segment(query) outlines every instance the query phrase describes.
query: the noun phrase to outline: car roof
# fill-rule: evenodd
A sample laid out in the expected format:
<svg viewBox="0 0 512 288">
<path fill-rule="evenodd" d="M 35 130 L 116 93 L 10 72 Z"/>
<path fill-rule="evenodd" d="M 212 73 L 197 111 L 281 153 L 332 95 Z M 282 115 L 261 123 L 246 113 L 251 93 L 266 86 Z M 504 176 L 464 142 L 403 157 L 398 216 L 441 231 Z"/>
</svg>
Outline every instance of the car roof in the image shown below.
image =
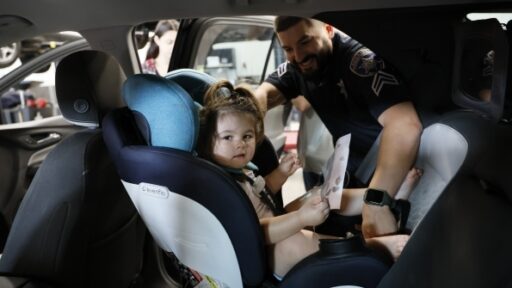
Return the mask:
<svg viewBox="0 0 512 288">
<path fill-rule="evenodd" d="M 62 0 L 44 1 L 33 0 L 29 1 L 10 1 L 2 4 L 2 15 L 0 15 L 0 45 L 11 41 L 45 33 L 69 30 L 78 31 L 90 30 L 103 27 L 133 25 L 147 21 L 168 18 L 191 18 L 213 16 L 255 15 L 273 15 L 280 14 L 310 16 L 329 11 L 360 11 L 369 10 L 438 7 L 442 8 L 451 7 L 464 7 L 468 5 L 477 6 L 484 1 L 487 8 L 493 1 L 445 0 L 396 0 L 392 1 L 354 0 L 350 1 L 328 0 L 283 0 L 279 1 L 271 0 L 190 0 L 186 1 L 166 0 L 151 0 L 147 1 L 133 0 L 114 1 L 94 0 Z M 503 6 L 507 2 L 499 1 L 499 5 Z"/>
</svg>

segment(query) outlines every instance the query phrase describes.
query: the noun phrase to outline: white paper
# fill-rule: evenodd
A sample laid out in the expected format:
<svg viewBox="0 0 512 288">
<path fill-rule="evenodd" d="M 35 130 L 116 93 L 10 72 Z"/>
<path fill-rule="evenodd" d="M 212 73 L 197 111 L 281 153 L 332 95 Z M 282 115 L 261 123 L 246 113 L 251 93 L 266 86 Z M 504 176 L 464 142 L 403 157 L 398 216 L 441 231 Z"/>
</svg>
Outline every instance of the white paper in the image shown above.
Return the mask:
<svg viewBox="0 0 512 288">
<path fill-rule="evenodd" d="M 327 198 L 331 209 L 340 209 L 341 200 L 343 191 L 344 182 L 349 153 L 349 146 L 351 137 L 351 133 L 337 139 L 333 155 L 328 164 L 326 177 L 321 192 L 322 197 Z"/>
</svg>

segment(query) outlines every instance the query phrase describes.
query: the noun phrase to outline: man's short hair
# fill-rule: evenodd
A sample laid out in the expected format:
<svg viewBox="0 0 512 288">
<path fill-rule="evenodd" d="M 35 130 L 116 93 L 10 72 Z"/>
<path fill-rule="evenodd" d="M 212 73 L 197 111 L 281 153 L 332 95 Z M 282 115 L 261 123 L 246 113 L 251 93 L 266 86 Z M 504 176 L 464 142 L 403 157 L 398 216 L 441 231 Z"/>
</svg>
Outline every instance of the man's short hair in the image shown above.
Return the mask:
<svg viewBox="0 0 512 288">
<path fill-rule="evenodd" d="M 309 18 L 300 17 L 294 16 L 277 16 L 274 21 L 274 29 L 276 33 L 278 33 L 286 30 L 300 22 L 303 21 L 309 26 L 311 26 L 314 24 L 314 20 Z"/>
</svg>

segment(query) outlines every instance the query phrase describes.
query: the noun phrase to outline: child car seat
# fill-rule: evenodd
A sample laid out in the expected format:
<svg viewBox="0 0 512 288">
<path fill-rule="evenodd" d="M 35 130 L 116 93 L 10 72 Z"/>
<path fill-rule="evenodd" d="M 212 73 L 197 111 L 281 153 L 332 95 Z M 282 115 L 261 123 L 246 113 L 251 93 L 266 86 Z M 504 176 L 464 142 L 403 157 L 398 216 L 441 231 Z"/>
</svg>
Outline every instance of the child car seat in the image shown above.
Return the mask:
<svg viewBox="0 0 512 288">
<path fill-rule="evenodd" d="M 256 214 L 249 199 L 237 183 L 222 168 L 195 156 L 194 149 L 198 131 L 198 106 L 192 101 L 199 96 L 192 96 L 174 81 L 151 75 L 133 75 L 124 83 L 123 93 L 127 107 L 113 111 L 104 119 L 104 133 L 107 145 L 126 189 L 154 239 L 164 251 L 172 251 L 183 264 L 210 276 L 232 287 L 259 287 L 269 278 L 263 234 Z M 291 270 L 278 286 L 283 287 L 330 287 L 342 284 L 375 287 L 389 268 L 389 264 L 366 249 L 358 237 L 332 245 L 322 243 L 326 248 L 305 259 Z M 210 76 L 197 77 L 195 70 L 189 80 L 194 78 L 198 81 L 209 80 Z M 205 83 L 198 83 L 194 88 Z"/>
</svg>

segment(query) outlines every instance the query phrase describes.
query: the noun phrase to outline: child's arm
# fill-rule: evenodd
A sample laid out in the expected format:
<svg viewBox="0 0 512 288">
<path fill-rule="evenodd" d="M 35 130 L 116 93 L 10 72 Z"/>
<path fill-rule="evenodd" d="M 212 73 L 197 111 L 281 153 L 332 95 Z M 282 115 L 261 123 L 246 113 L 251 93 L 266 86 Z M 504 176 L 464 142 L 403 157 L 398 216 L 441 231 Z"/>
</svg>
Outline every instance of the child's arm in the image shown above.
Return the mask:
<svg viewBox="0 0 512 288">
<path fill-rule="evenodd" d="M 298 210 L 279 216 L 260 219 L 260 224 L 264 231 L 265 239 L 267 244 L 274 244 L 287 238 L 300 231 L 302 228 L 310 226 L 315 226 L 322 223 L 327 217 L 329 213 L 329 207 L 327 201 L 322 199 L 320 195 L 316 195 L 307 199 L 303 206 Z"/>
<path fill-rule="evenodd" d="M 288 178 L 290 176 L 301 166 L 296 154 L 290 153 L 284 156 L 280 163 L 278 167 L 271 172 L 271 173 L 264 177 L 267 186 L 272 193 L 276 193 L 280 190 L 282 186 Z"/>
</svg>

